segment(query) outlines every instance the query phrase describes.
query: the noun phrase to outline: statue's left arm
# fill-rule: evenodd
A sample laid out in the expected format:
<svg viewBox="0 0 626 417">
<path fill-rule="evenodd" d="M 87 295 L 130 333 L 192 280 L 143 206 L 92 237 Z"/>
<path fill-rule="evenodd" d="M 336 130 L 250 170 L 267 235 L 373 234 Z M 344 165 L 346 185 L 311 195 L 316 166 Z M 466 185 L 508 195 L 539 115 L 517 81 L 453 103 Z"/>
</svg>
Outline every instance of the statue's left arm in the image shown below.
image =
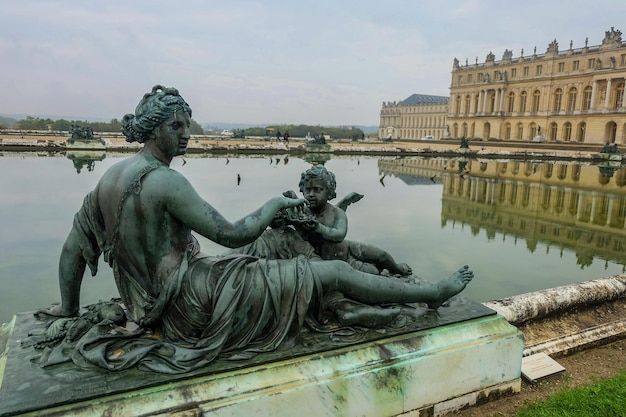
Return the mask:
<svg viewBox="0 0 626 417">
<path fill-rule="evenodd" d="M 221 245 L 231 248 L 241 247 L 255 240 L 269 225 L 278 211 L 282 209 L 295 207 L 304 203 L 304 199 L 296 199 L 280 196 L 272 198 L 255 211 L 232 223 L 226 219 L 212 206 L 197 194 L 195 190 L 187 180 L 179 173 L 170 170 L 172 174 L 159 179 L 160 183 L 159 189 L 164 190 L 163 197 L 167 211 L 188 227 L 209 239 Z"/>
</svg>

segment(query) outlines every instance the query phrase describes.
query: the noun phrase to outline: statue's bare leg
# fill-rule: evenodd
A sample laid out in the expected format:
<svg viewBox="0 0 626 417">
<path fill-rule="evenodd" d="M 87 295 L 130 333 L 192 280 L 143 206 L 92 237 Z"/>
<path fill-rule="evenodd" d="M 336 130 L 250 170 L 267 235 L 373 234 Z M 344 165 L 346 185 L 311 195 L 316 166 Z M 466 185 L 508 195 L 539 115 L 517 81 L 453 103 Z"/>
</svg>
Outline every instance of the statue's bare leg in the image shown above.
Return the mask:
<svg viewBox="0 0 626 417">
<path fill-rule="evenodd" d="M 383 308 L 379 306 L 356 303 L 348 301 L 338 301 L 329 306 L 334 313 L 340 324 L 347 326 L 362 326 L 370 328 L 377 328 L 382 327 L 390 323 L 401 313 L 401 309 L 396 307 L 391 307 Z"/>
<path fill-rule="evenodd" d="M 461 292 L 473 277 L 473 272 L 469 270 L 467 266 L 461 268 L 449 277 L 436 282 L 413 283 L 365 273 L 356 270 L 343 261 L 320 261 L 310 263 L 313 272 L 318 278 L 326 293 L 334 290 L 339 291 L 349 298 L 368 304 L 395 303 L 408 303 L 425 302 L 432 308 L 437 308 L 448 299 Z"/>
</svg>

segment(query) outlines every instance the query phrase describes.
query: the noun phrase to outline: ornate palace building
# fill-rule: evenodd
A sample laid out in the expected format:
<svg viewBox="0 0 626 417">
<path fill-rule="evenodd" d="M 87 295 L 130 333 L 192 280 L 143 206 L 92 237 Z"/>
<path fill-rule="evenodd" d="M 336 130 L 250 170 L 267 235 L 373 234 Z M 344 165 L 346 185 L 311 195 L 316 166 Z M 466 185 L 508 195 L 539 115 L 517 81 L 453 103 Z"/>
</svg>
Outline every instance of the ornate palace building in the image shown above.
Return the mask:
<svg viewBox="0 0 626 417">
<path fill-rule="evenodd" d="M 522 49 L 520 56 L 514 58 L 512 51 L 506 50 L 498 62 L 492 52 L 488 54 L 484 63 L 463 64 L 454 59 L 449 97 L 415 94 L 400 102 L 384 102 L 380 114 L 379 134 L 381 139 L 419 139 L 431 134 L 437 140 L 445 137 L 460 138 L 565 142 L 610 143 L 626 144 L 626 101 L 624 97 L 626 74 L 626 44 L 622 40 L 622 32 L 612 28 L 605 35 L 601 45 L 589 46 L 586 40 L 584 47 L 574 49 L 570 40 L 569 49 L 560 50 L 556 40 L 550 43 L 545 53 L 525 56 Z"/>
<path fill-rule="evenodd" d="M 622 43 L 622 33 L 612 27 L 605 35 L 601 45 L 590 46 L 574 49 L 571 41 L 568 49 L 560 50 L 556 40 L 550 43 L 545 54 L 537 54 L 535 49 L 532 55 L 524 56 L 523 49 L 519 57 L 514 58 L 512 51 L 505 50 L 501 60 L 496 61 L 493 53 L 488 54 L 484 63 L 461 65 L 458 60 L 454 60 L 450 92 L 450 105 L 447 121 L 452 137 L 511 140 L 529 140 L 626 144 L 626 102 L 624 98 L 624 87 L 626 76 L 626 43 Z"/>
<path fill-rule="evenodd" d="M 446 127 L 446 116 L 448 112 L 448 97 L 418 94 L 414 94 L 404 100 L 399 102 L 384 102 L 380 114 L 379 135 L 381 139 L 419 139 L 424 137 L 433 136 L 429 139 L 440 139 L 447 134 Z"/>
</svg>

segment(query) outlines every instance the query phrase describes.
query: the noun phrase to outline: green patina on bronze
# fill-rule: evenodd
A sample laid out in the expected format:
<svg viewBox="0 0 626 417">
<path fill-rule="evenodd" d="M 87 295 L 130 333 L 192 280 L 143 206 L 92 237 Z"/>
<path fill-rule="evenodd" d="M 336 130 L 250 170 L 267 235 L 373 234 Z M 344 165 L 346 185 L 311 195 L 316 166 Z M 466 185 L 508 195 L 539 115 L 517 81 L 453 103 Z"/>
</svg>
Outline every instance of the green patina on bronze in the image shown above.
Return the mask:
<svg viewBox="0 0 626 417">
<path fill-rule="evenodd" d="M 55 329 L 52 339 L 31 345 L 44 350 L 38 361 L 43 367 L 70 361 L 82 368 L 110 371 L 145 370 L 166 374 L 181 374 L 205 368 L 219 360 L 247 359 L 297 344 L 302 331 L 327 332 L 335 335 L 356 334 L 355 329 L 403 327 L 407 321 L 404 307 L 421 303 L 435 309 L 463 290 L 474 275 L 466 265 L 439 282 L 424 281 L 410 275 L 411 268 L 403 264 L 377 263 L 385 252 L 364 243 L 345 241 L 344 209 L 329 205 L 316 209 L 311 198 L 305 199 L 282 195 L 271 198 L 263 205 L 238 221 L 229 221 L 197 193 L 187 179 L 169 167 L 173 157 L 185 154 L 190 137 L 191 109 L 176 89 L 157 85 L 141 99 L 134 112 L 123 117 L 122 128 L 127 141 L 144 143 L 140 152 L 110 167 L 85 199 L 63 248 L 58 267 L 62 303 L 36 313 L 43 326 Z M 80 314 L 80 288 L 86 267 L 95 276 L 100 255 L 111 266 L 129 324 L 96 315 L 80 318 L 80 332 L 67 320 Z M 202 254 L 192 231 L 228 248 L 236 249 L 260 242 L 267 246 L 261 254 L 236 250 L 220 255 Z M 364 259 L 377 268 L 360 270 L 350 265 L 340 252 L 329 253 L 329 246 L 346 242 L 353 257 Z M 282 228 L 267 229 L 284 213 Z M 406 278 L 382 275 L 383 268 Z M 269 239 L 264 239 L 271 229 L 275 231 Z M 324 240 L 315 240 L 315 234 L 322 236 Z"/>
</svg>

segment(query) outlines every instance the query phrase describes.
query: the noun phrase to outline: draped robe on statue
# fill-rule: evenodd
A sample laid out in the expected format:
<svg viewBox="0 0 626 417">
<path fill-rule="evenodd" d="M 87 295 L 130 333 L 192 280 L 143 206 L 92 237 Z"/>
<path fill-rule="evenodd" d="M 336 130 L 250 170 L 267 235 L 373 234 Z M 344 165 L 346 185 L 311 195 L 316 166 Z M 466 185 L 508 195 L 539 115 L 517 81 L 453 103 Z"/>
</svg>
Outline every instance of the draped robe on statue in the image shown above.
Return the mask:
<svg viewBox="0 0 626 417">
<path fill-rule="evenodd" d="M 317 314 L 308 307 L 318 305 L 321 297 L 321 287 L 310 270 L 308 258 L 301 254 L 290 259 L 272 260 L 239 253 L 232 253 L 222 256 L 210 256 L 200 253 L 197 241 L 190 234 L 190 243 L 178 267 L 165 277 L 157 270 L 153 276 L 138 276 L 133 265 L 144 255 L 135 251 L 125 251 L 118 239 L 119 230 L 107 233 L 95 191 L 85 197 L 82 207 L 76 215 L 71 233 L 78 239 L 83 256 L 94 276 L 97 271 L 97 262 L 101 253 L 112 268 L 121 299 L 131 320 L 142 326 L 134 330 L 117 326 L 109 321 L 103 321 L 94 326 L 76 342 L 76 348 L 71 350 L 70 357 L 77 365 L 88 366 L 93 365 L 110 370 L 122 370 L 136 365 L 140 368 L 165 373 L 178 373 L 187 372 L 209 364 L 218 357 L 234 359 L 246 358 L 260 352 L 272 351 L 295 335 L 307 316 Z M 141 192 L 141 180 L 159 165 L 147 165 L 128 185 L 118 205 L 120 209 Z M 46 355 L 50 363 L 55 356 L 59 362 L 61 344 L 55 353 Z M 147 333 L 144 328 L 152 328 L 158 331 Z M 140 209 L 135 208 L 136 215 L 141 215 Z"/>
</svg>

